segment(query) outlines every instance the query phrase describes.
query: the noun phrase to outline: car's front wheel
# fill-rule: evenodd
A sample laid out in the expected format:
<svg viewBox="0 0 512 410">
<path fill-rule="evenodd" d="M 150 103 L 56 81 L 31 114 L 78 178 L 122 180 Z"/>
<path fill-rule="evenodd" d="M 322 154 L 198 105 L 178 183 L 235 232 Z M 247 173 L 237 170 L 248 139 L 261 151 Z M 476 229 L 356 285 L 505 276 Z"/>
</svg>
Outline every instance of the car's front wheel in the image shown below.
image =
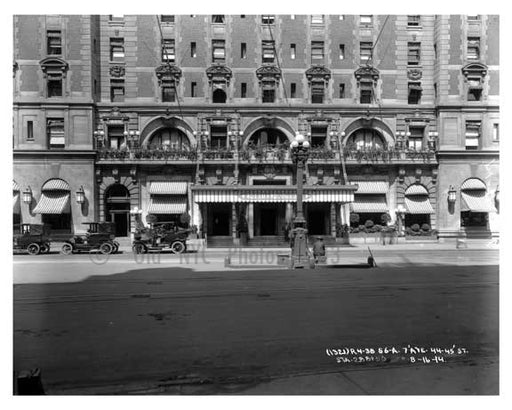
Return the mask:
<svg viewBox="0 0 512 410">
<path fill-rule="evenodd" d="M 185 250 L 185 246 L 183 242 L 179 241 L 176 241 L 172 243 L 171 248 L 172 251 L 177 254 L 181 254 Z"/>
<path fill-rule="evenodd" d="M 113 252 L 114 248 L 112 244 L 107 242 L 106 242 L 102 244 L 101 245 L 99 249 L 102 254 L 109 254 Z"/>
<path fill-rule="evenodd" d="M 73 246 L 69 243 L 64 243 L 61 248 L 61 253 L 65 255 L 69 255 L 72 254 L 73 250 Z"/>
<path fill-rule="evenodd" d="M 32 243 L 27 246 L 27 250 L 30 255 L 37 255 L 40 251 L 40 246 L 36 243 Z"/>
</svg>

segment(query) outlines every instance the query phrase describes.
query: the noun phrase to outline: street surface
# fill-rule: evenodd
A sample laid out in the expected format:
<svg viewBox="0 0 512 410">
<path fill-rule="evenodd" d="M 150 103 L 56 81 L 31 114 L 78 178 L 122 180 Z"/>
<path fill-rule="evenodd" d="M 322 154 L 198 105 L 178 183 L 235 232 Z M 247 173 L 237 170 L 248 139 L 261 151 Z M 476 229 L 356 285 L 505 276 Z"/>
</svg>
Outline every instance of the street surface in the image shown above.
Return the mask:
<svg viewBox="0 0 512 410">
<path fill-rule="evenodd" d="M 276 267 L 270 256 L 256 271 L 232 256 L 232 262 L 238 269 L 223 267 L 227 250 L 209 251 L 195 263 L 171 254 L 136 262 L 132 253 L 111 256 L 107 261 L 87 255 L 64 256 L 55 254 L 32 257 L 25 255 L 14 256 L 14 371 L 40 367 L 46 394 L 498 394 L 498 376 L 498 250 L 489 249 L 400 250 L 381 247 L 372 251 L 379 267 L 372 269 L 363 266 L 369 252 L 363 248 L 343 249 L 339 257 L 333 249 L 327 253 L 332 267 L 294 271 Z M 338 363 L 332 351 L 345 348 L 396 347 L 401 354 L 386 354 L 382 362 Z M 443 352 L 443 362 L 411 362 L 404 350 L 409 345 L 428 348 L 463 348 L 465 353 Z"/>
</svg>

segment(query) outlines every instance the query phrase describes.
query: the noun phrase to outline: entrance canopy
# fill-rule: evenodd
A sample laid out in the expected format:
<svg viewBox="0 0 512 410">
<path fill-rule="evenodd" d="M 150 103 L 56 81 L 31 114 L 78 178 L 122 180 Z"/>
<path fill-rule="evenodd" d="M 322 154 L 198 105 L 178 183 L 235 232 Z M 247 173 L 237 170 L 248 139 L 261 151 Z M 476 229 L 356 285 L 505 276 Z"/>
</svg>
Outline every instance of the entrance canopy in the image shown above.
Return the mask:
<svg viewBox="0 0 512 410">
<path fill-rule="evenodd" d="M 224 202 L 247 203 L 289 203 L 297 201 L 297 186 L 208 186 L 200 185 L 192 187 L 193 196 L 195 203 L 211 203 Z M 354 198 L 355 185 L 337 186 L 314 186 L 304 187 L 303 202 L 330 202 L 345 203 L 352 202 Z"/>
</svg>

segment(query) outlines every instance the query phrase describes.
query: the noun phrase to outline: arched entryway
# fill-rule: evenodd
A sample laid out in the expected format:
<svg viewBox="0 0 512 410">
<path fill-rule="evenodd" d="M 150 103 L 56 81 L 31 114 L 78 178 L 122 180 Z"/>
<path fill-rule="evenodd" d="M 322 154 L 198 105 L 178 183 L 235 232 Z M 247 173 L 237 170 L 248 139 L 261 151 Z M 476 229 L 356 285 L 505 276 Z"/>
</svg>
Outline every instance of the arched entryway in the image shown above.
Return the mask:
<svg viewBox="0 0 512 410">
<path fill-rule="evenodd" d="M 161 148 L 165 149 L 182 150 L 190 150 L 190 142 L 186 134 L 182 131 L 177 128 L 171 127 L 166 127 L 157 130 L 152 134 L 147 144 L 150 149 L 154 149 Z"/>
<path fill-rule="evenodd" d="M 225 91 L 221 89 L 215 89 L 213 92 L 212 98 L 212 102 L 215 103 L 226 103 L 227 96 L 226 95 Z"/>
<path fill-rule="evenodd" d="M 261 147 L 267 147 L 278 146 L 288 144 L 288 139 L 286 135 L 281 130 L 273 128 L 262 128 L 257 130 L 249 137 L 248 142 L 248 146 Z"/>
<path fill-rule="evenodd" d="M 105 193 L 105 218 L 107 222 L 115 222 L 115 233 L 117 237 L 125 237 L 129 235 L 130 229 L 130 194 L 128 189 L 124 185 L 116 183 L 108 187 Z"/>
<path fill-rule="evenodd" d="M 367 128 L 361 128 L 356 130 L 347 138 L 346 142 L 346 146 L 350 149 L 356 149 L 360 150 L 367 149 L 382 149 L 386 147 L 386 141 L 382 134 L 375 129 Z"/>
</svg>

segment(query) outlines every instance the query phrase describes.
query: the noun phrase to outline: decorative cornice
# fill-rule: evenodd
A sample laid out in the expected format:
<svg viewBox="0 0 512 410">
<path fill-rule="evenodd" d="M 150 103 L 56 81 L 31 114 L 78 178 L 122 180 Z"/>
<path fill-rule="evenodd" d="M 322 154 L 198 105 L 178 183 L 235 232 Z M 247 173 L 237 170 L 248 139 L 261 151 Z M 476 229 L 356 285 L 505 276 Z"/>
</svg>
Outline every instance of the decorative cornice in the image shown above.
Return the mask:
<svg viewBox="0 0 512 410">
<path fill-rule="evenodd" d="M 314 79 L 322 79 L 326 81 L 329 81 L 331 77 L 331 71 L 327 68 L 326 67 L 321 65 L 316 65 L 318 66 L 313 66 L 306 70 L 305 74 L 309 82 L 310 82 Z"/>
<path fill-rule="evenodd" d="M 69 67 L 68 63 L 64 60 L 60 58 L 56 57 L 47 57 L 39 62 L 44 75 L 45 77 L 49 73 L 53 73 L 58 72 L 65 76 L 67 71 Z"/>
<path fill-rule="evenodd" d="M 281 77 L 282 73 L 279 67 L 278 67 L 274 65 L 266 65 L 259 67 L 256 71 L 256 75 L 259 81 L 261 81 L 264 79 L 268 79 L 279 80 Z"/>
<path fill-rule="evenodd" d="M 116 78 L 123 77 L 125 74 L 125 67 L 120 65 L 114 65 L 110 67 L 109 71 L 111 76 L 114 77 L 118 77 Z"/>
<path fill-rule="evenodd" d="M 231 69 L 223 65 L 212 65 L 206 69 L 206 74 L 208 78 L 209 81 L 211 81 L 216 77 L 218 77 L 228 82 L 228 84 L 232 76 L 232 72 Z"/>
<path fill-rule="evenodd" d="M 157 77 L 160 84 L 166 80 L 172 80 L 177 82 L 181 79 L 182 72 L 180 68 L 174 65 L 167 64 L 163 64 L 155 69 L 155 73 Z"/>
<path fill-rule="evenodd" d="M 380 74 L 378 70 L 373 67 L 369 66 L 362 66 L 353 73 L 358 81 L 365 78 L 367 79 L 371 79 L 375 82 L 377 82 L 380 76 Z"/>
<path fill-rule="evenodd" d="M 410 68 L 412 69 L 408 69 L 408 79 L 413 81 L 417 81 L 421 79 L 422 77 L 422 72 L 420 69 L 416 68 Z"/>
<path fill-rule="evenodd" d="M 129 117 L 126 115 L 121 113 L 119 108 L 117 107 L 112 107 L 110 113 L 106 114 L 101 117 L 103 121 L 109 122 L 107 121 L 117 120 L 117 121 L 121 120 L 126 122 L 129 121 Z"/>
<path fill-rule="evenodd" d="M 462 68 L 463 75 L 467 78 L 470 75 L 478 75 L 482 77 L 486 75 L 488 71 L 488 67 L 484 64 L 475 62 L 476 63 L 470 63 L 463 67 Z"/>
</svg>

